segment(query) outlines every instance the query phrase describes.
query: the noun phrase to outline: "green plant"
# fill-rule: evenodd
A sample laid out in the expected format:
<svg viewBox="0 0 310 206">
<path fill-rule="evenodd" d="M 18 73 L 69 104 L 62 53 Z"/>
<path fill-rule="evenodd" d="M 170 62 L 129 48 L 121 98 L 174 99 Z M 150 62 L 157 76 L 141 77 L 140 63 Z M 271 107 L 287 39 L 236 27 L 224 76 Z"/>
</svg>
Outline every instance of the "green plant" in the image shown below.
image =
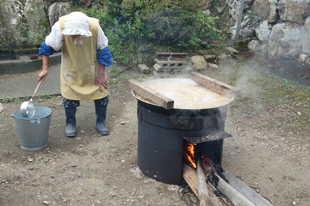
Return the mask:
<svg viewBox="0 0 310 206">
<path fill-rule="evenodd" d="M 17 103 L 20 103 L 21 101 L 22 100 L 18 97 L 13 100 Z"/>
<path fill-rule="evenodd" d="M 79 8 L 78 10 L 83 12 L 92 17 L 99 18 L 101 27 L 104 29 L 105 34 L 109 39 L 109 47 L 115 62 L 128 64 L 129 63 L 137 64 L 142 63 L 151 66 L 156 56 L 156 52 L 164 51 L 175 52 L 190 52 L 198 49 L 203 48 L 202 41 L 220 38 L 219 32 L 215 27 L 214 18 L 203 13 L 200 8 L 202 2 L 198 0 L 187 1 L 183 0 L 171 1 L 173 0 L 152 0 L 148 1 L 136 0 L 120 0 L 114 1 L 102 0 L 97 4 L 93 4 L 91 9 L 83 9 Z M 124 17 L 120 23 L 117 21 L 122 13 Z"/>
<path fill-rule="evenodd" d="M 13 99 L 8 97 L 4 98 L 2 100 L 3 103 L 7 103 L 13 101 Z"/>
<path fill-rule="evenodd" d="M 2 152 L 6 154 L 11 153 L 10 148 L 11 150 L 11 146 L 8 146 L 8 148 Z"/>
<path fill-rule="evenodd" d="M 110 73 L 116 73 L 117 71 L 117 67 L 113 67 L 110 71 Z"/>
<path fill-rule="evenodd" d="M 45 99 L 49 99 L 53 97 L 53 95 L 45 94 L 44 94 L 40 96 L 40 98 Z"/>
</svg>

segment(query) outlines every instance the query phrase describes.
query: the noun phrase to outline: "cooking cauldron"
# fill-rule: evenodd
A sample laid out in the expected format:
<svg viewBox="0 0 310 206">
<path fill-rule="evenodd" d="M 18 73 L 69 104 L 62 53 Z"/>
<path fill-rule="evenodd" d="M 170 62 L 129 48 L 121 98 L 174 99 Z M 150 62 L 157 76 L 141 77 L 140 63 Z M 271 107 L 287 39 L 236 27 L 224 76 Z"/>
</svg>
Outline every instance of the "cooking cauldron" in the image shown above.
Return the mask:
<svg viewBox="0 0 310 206">
<path fill-rule="evenodd" d="M 137 101 L 138 135 L 138 165 L 141 171 L 146 175 L 154 179 L 165 183 L 174 184 L 182 184 L 183 168 L 182 158 L 183 156 L 183 139 L 194 139 L 204 137 L 209 135 L 218 136 L 219 141 L 222 141 L 223 136 L 228 135 L 224 131 L 227 109 L 228 104 L 234 99 L 234 95 L 228 95 L 225 99 L 224 103 L 215 107 L 198 109 L 189 109 L 179 108 L 167 109 L 142 99 L 132 91 L 132 94 L 136 97 Z M 154 87 L 161 84 L 168 84 L 181 85 L 184 89 L 184 85 L 201 85 L 190 79 L 158 79 L 143 82 L 144 85 Z M 178 99 L 171 98 L 175 101 L 176 105 L 181 105 L 177 103 Z M 190 101 L 192 97 L 188 97 L 187 100 Z M 167 86 L 167 90 L 172 89 Z"/>
</svg>

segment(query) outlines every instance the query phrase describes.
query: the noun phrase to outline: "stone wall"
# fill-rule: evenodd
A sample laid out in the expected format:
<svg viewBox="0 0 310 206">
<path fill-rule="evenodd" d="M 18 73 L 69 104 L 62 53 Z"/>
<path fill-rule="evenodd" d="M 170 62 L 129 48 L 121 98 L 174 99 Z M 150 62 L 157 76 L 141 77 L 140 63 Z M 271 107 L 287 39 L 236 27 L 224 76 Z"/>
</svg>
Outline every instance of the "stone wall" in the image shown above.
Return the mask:
<svg viewBox="0 0 310 206">
<path fill-rule="evenodd" d="M 221 30 L 224 38 L 234 39 L 236 35 L 236 30 L 240 4 L 244 1 L 244 4 L 239 39 L 249 42 L 252 41 L 250 48 L 266 52 L 273 57 L 278 57 L 282 56 L 295 57 L 303 53 L 309 55 L 310 53 L 309 39 L 310 29 L 310 0 L 202 0 L 204 4 L 201 9 L 205 13 L 218 18 L 216 22 L 217 27 Z M 74 3 L 83 8 L 89 7 L 93 3 L 98 3 L 98 0 L 15 0 L 0 0 L 0 15 L 8 18 L 0 18 L 0 24 L 6 25 L 6 29 L 0 28 L 0 46 L 3 47 L 3 42 L 7 42 L 10 46 L 18 46 L 22 44 L 32 44 L 37 47 L 38 42 L 42 41 L 52 25 L 57 21 L 60 16 L 67 14 L 71 12 L 70 3 Z"/>
<path fill-rule="evenodd" d="M 15 49 L 37 47 L 44 41 L 45 36 L 49 34 L 50 29 L 60 16 L 66 15 L 72 11 L 69 3 L 75 3 L 79 6 L 84 8 L 89 6 L 92 3 L 98 2 L 98 0 L 0 0 L 0 48 L 4 51 L 12 52 Z"/>
<path fill-rule="evenodd" d="M 254 49 L 266 52 L 272 57 L 297 57 L 302 53 L 310 55 L 309 37 L 310 29 L 309 27 L 310 23 L 310 0 L 244 0 L 244 5 L 239 36 L 239 40 L 244 40 L 248 42 L 252 40 L 255 41 L 249 44 L 251 49 Z M 239 7 L 243 0 L 232 0 L 228 1 L 222 0 L 205 0 L 204 12 L 219 17 L 218 22 L 223 26 L 222 31 L 229 31 L 228 35 L 231 39 L 235 39 L 236 33 L 237 21 L 239 13 Z M 227 13 L 223 13 L 221 9 L 216 9 L 220 3 L 222 8 L 228 8 L 229 17 L 227 19 Z"/>
</svg>

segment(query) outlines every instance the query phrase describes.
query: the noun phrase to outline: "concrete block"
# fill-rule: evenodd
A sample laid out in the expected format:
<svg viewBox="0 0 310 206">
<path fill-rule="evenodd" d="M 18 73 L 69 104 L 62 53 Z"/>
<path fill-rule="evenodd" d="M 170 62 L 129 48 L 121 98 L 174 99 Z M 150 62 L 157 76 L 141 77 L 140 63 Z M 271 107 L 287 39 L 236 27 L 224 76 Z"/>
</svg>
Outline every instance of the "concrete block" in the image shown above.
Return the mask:
<svg viewBox="0 0 310 206">
<path fill-rule="evenodd" d="M 154 66 L 154 70 L 159 72 L 162 71 L 168 72 L 172 70 L 180 70 L 184 68 L 186 64 L 186 61 L 161 61 L 157 59 L 155 59 L 156 64 Z"/>
<path fill-rule="evenodd" d="M 149 74 L 150 73 L 150 69 L 144 64 L 139 64 L 138 67 L 139 71 L 143 74 Z"/>
</svg>

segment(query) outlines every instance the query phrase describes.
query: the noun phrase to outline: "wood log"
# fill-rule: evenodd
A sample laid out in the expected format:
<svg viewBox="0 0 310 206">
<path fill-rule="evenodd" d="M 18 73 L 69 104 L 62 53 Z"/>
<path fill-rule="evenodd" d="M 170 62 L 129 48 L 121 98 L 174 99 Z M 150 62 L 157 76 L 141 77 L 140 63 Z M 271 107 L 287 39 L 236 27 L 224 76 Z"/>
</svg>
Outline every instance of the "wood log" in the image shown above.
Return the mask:
<svg viewBox="0 0 310 206">
<path fill-rule="evenodd" d="M 219 180 L 218 184 L 216 186 L 217 190 L 223 194 L 225 196 L 236 206 L 255 206 L 252 202 L 245 197 L 230 185 L 218 175 L 216 174 L 214 174 Z"/>
<path fill-rule="evenodd" d="M 198 189 L 197 174 L 196 172 L 193 168 L 188 165 L 184 163 L 183 166 L 183 177 L 185 181 L 186 181 L 197 197 L 198 197 Z M 210 188 L 209 186 L 208 189 L 210 204 L 212 206 L 222 206 L 222 205 L 220 201 L 214 193 Z"/>
<path fill-rule="evenodd" d="M 166 109 L 173 109 L 174 105 L 174 101 L 166 96 L 155 91 L 149 87 L 138 82 L 139 81 L 133 80 L 128 80 L 127 82 L 130 89 L 131 89 L 139 95 L 146 99 L 151 101 L 160 106 Z"/>
<path fill-rule="evenodd" d="M 201 74 L 196 72 L 191 72 L 191 78 L 195 81 L 205 86 L 214 91 L 224 95 L 234 95 L 237 97 L 241 96 L 241 91 L 238 89 L 232 86 L 214 79 Z"/>
<path fill-rule="evenodd" d="M 202 168 L 201 163 L 202 162 L 200 158 L 199 158 L 197 162 L 197 175 L 198 191 L 198 195 L 200 202 L 200 206 L 210 206 L 209 197 L 209 196 L 206 179 L 205 175 Z"/>
<path fill-rule="evenodd" d="M 188 165 L 184 163 L 183 164 L 183 177 L 184 179 L 190 187 L 196 196 L 198 197 L 198 190 L 197 175 L 195 170 Z"/>
<path fill-rule="evenodd" d="M 271 203 L 256 192 L 253 190 L 248 186 L 229 172 L 228 171 L 224 171 L 222 174 L 228 179 L 230 185 L 233 187 L 245 197 L 250 200 L 250 201 L 256 205 L 263 206 L 274 206 Z"/>
</svg>

